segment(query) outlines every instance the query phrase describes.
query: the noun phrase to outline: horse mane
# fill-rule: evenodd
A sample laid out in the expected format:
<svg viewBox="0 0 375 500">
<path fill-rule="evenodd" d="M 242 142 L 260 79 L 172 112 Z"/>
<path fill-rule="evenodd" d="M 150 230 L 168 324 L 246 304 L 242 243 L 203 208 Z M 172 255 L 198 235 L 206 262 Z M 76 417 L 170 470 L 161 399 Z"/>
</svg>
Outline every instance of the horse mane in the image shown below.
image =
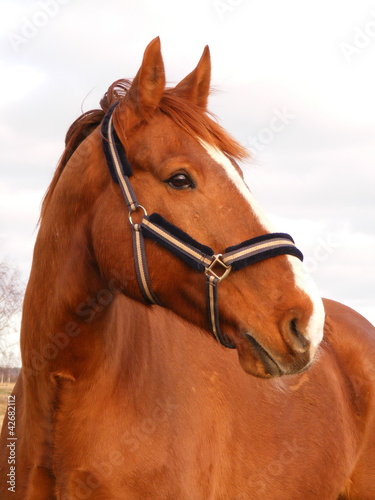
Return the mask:
<svg viewBox="0 0 375 500">
<path fill-rule="evenodd" d="M 85 112 L 72 123 L 67 132 L 65 138 L 65 149 L 59 161 L 51 182 L 44 197 L 42 205 L 41 218 L 42 218 L 48 205 L 58 181 L 66 165 L 73 154 L 78 147 L 94 130 L 101 122 L 109 108 L 126 94 L 130 86 L 130 80 L 122 79 L 115 82 L 110 86 L 100 102 L 101 109 L 95 109 Z"/>
<path fill-rule="evenodd" d="M 215 146 L 230 157 L 238 160 L 245 159 L 248 155 L 248 151 L 226 132 L 218 123 L 213 115 L 205 110 L 173 94 L 173 89 L 167 89 L 159 104 L 159 111 L 169 116 L 172 120 L 189 134 Z M 65 139 L 65 149 L 59 161 L 53 177 L 43 200 L 41 214 L 42 218 L 59 179 L 70 158 L 78 147 L 95 129 L 101 122 L 110 107 L 116 102 L 125 97 L 131 85 L 131 79 L 121 79 L 116 81 L 110 86 L 100 102 L 101 109 L 95 109 L 85 112 L 72 123 L 67 132 Z"/>
</svg>

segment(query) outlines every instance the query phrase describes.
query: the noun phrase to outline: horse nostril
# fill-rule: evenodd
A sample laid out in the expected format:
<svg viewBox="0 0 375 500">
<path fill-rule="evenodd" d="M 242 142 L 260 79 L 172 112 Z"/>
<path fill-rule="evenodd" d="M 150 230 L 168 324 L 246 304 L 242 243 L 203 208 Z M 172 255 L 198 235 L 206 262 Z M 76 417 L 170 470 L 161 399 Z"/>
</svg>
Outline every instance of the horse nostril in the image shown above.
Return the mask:
<svg viewBox="0 0 375 500">
<path fill-rule="evenodd" d="M 292 318 L 289 323 L 289 342 L 293 348 L 295 350 L 299 352 L 305 352 L 309 349 L 310 345 L 310 341 L 301 333 L 298 327 L 298 318 Z"/>
<path fill-rule="evenodd" d="M 294 318 L 290 321 L 290 332 L 291 330 L 292 334 L 297 335 L 299 334 L 297 327 L 297 320 L 298 319 Z"/>
</svg>

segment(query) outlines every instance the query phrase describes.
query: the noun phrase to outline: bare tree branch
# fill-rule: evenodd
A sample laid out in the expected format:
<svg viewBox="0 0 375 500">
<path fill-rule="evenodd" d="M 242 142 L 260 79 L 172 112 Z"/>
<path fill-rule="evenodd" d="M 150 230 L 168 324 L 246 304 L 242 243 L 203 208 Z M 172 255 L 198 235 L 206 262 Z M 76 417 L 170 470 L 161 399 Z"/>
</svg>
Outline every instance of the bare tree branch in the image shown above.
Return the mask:
<svg viewBox="0 0 375 500">
<path fill-rule="evenodd" d="M 0 261 L 0 364 L 5 366 L 11 364 L 12 355 L 9 351 L 10 346 L 8 341 L 7 336 L 12 330 L 12 321 L 16 314 L 20 312 L 22 303 L 23 295 L 20 279 L 20 273 L 18 269 L 10 266 L 6 261 Z"/>
</svg>

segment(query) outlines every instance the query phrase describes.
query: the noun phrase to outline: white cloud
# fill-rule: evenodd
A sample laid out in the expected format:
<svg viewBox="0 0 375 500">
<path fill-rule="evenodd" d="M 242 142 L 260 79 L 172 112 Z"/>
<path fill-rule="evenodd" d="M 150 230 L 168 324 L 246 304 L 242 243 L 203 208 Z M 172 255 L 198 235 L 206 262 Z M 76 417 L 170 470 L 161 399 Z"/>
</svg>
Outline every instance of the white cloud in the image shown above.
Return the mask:
<svg viewBox="0 0 375 500">
<path fill-rule="evenodd" d="M 30 270 L 33 246 L 35 240 L 37 223 L 39 218 L 40 205 L 44 192 L 39 189 L 30 190 L 20 189 L 16 189 L 2 182 L 0 186 L 0 218 L 1 222 L 0 245 L 0 256 L 19 268 L 25 281 Z"/>
<path fill-rule="evenodd" d="M 16 2 L 9 0 L 2 0 L 1 6 L 0 27 L 0 36 L 4 37 L 8 37 L 9 33 L 14 29 L 18 22 L 23 11 L 23 9 L 20 2 Z"/>
<path fill-rule="evenodd" d="M 0 70 L 1 74 L 0 85 L 0 109 L 5 106 L 9 106 L 24 99 L 42 84 L 45 78 L 45 73 L 31 66 L 17 64 L 10 66 L 6 64 L 1 64 L 0 60 Z"/>
</svg>

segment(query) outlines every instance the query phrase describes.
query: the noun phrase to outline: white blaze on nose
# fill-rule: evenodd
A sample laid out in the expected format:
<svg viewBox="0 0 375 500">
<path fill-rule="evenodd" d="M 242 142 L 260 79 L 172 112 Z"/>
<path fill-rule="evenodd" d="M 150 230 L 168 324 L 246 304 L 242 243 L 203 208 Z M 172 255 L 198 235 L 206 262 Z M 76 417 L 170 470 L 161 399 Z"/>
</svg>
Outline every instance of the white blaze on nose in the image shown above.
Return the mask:
<svg viewBox="0 0 375 500">
<path fill-rule="evenodd" d="M 325 321 L 325 311 L 321 297 L 314 281 L 302 262 L 296 258 L 288 255 L 287 258 L 293 270 L 296 287 L 297 287 L 307 294 L 311 301 L 313 306 L 313 310 L 306 328 L 307 335 L 313 347 L 317 348 L 323 337 L 323 332 Z"/>
<path fill-rule="evenodd" d="M 260 223 L 265 228 L 265 233 L 270 232 L 276 232 L 272 224 L 255 199 L 239 173 L 234 166 L 228 157 L 217 148 L 202 141 L 200 141 L 201 144 L 214 161 L 223 167 L 227 175 L 250 206 L 254 214 Z"/>
<path fill-rule="evenodd" d="M 311 342 L 312 346 L 316 348 L 319 344 L 323 337 L 323 330 L 325 319 L 325 314 L 323 304 L 313 279 L 305 269 L 303 264 L 298 258 L 287 255 L 288 262 L 290 263 L 295 280 L 295 286 L 307 295 L 311 300 L 313 307 L 313 311 L 306 329 L 307 333 L 307 337 Z M 200 142 L 211 158 L 217 163 L 222 166 L 227 175 L 249 205 L 252 211 L 264 229 L 265 233 L 277 232 L 255 199 L 242 178 L 230 160 L 224 153 L 214 146 L 200 140 Z"/>
</svg>

